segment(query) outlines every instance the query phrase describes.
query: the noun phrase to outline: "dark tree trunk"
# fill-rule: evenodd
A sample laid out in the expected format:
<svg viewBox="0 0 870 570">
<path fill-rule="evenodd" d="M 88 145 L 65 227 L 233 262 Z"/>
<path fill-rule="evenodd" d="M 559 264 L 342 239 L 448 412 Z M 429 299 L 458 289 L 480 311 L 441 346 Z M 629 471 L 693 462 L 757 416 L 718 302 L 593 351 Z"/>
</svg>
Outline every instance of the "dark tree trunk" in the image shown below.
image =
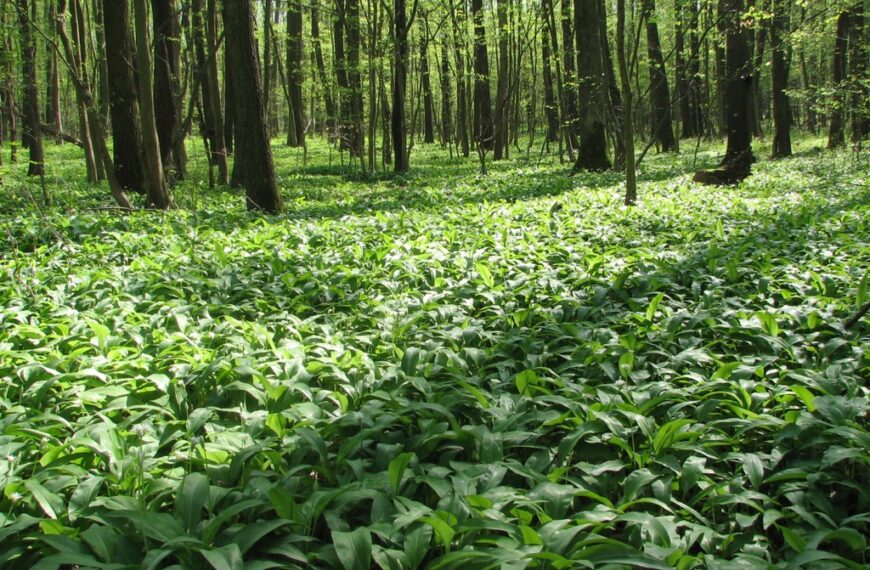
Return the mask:
<svg viewBox="0 0 870 570">
<path fill-rule="evenodd" d="M 103 118 L 103 123 L 108 124 L 110 116 L 110 90 L 108 77 L 107 58 L 107 52 L 105 36 L 105 30 L 103 24 L 104 19 L 102 15 L 104 0 L 94 0 L 93 4 L 94 12 L 97 66 L 99 74 L 99 90 L 100 112 Z M 99 159 L 96 164 L 101 165 Z"/>
<path fill-rule="evenodd" d="M 75 54 L 76 64 L 83 81 L 90 84 L 88 57 L 88 41 L 89 35 L 86 28 L 84 16 L 81 5 L 80 0 L 71 0 L 69 5 L 70 11 L 73 40 L 76 47 Z M 82 97 L 82 93 L 77 93 L 77 107 L 79 115 L 80 136 L 85 156 L 87 180 L 93 184 L 99 180 L 99 176 L 91 132 L 87 104 Z"/>
<path fill-rule="evenodd" d="M 407 172 L 409 168 L 408 150 L 406 140 L 405 98 L 407 79 L 408 51 L 408 25 L 406 11 L 405 0 L 394 0 L 394 54 L 392 104 L 391 129 L 394 159 L 394 171 L 398 173 Z"/>
<path fill-rule="evenodd" d="M 424 143 L 434 143 L 434 103 L 431 85 L 431 80 L 429 60 L 428 56 L 429 46 L 429 38 L 428 23 L 425 17 L 422 18 L 423 24 L 423 37 L 421 41 L 420 64 L 420 68 L 424 111 L 423 118 Z"/>
<path fill-rule="evenodd" d="M 387 89 L 382 72 L 378 74 L 379 90 L 380 108 L 382 128 L 382 162 L 385 167 L 392 162 L 391 125 L 391 113 L 390 106 L 387 94 Z"/>
<path fill-rule="evenodd" d="M 833 107 L 830 114 L 828 141 L 828 148 L 832 149 L 845 145 L 844 107 L 846 103 L 845 88 L 847 57 L 847 46 L 850 24 L 848 11 L 844 11 L 838 16 L 835 42 L 832 63 L 832 86 L 835 92 Z"/>
<path fill-rule="evenodd" d="M 867 67 L 867 38 L 865 32 L 865 24 L 864 7 L 862 3 L 858 3 L 852 8 L 850 16 L 851 27 L 850 44 L 850 71 L 852 87 L 851 105 L 852 119 L 852 142 L 857 143 L 870 135 L 870 117 L 868 117 L 868 106 L 870 106 L 870 84 L 868 84 Z"/>
<path fill-rule="evenodd" d="M 302 90 L 302 86 L 304 79 L 303 66 L 303 39 L 302 34 L 303 26 L 301 6 L 296 0 L 292 0 L 288 5 L 287 20 L 287 65 L 288 89 L 291 103 L 292 123 L 289 127 L 295 130 L 293 137 L 288 136 L 288 146 L 301 146 L 305 144 L 304 104 Z"/>
<path fill-rule="evenodd" d="M 772 158 L 781 158 L 791 156 L 792 152 L 790 135 L 791 121 L 789 98 L 787 92 L 788 87 L 789 65 L 788 57 L 783 37 L 788 30 L 789 15 L 788 17 L 789 4 L 784 0 L 773 0 L 773 17 L 770 30 L 771 50 L 771 68 L 774 132 L 772 150 Z"/>
<path fill-rule="evenodd" d="M 21 31 L 21 45 L 22 77 L 24 88 L 24 128 L 23 139 L 30 155 L 27 175 L 32 176 L 43 176 L 45 172 L 44 165 L 44 155 L 40 116 L 39 92 L 37 83 L 36 64 L 36 45 L 34 36 L 35 4 L 29 4 L 28 0 L 18 0 L 19 15 L 19 24 Z M 34 11 L 30 10 L 33 5 Z"/>
<path fill-rule="evenodd" d="M 659 37 L 654 0 L 645 0 L 644 5 L 649 65 L 652 136 L 663 152 L 673 152 L 678 150 L 672 125 L 671 102 L 666 70 Z"/>
<path fill-rule="evenodd" d="M 133 42 L 129 27 L 130 13 L 128 0 L 105 1 L 103 14 L 107 53 L 107 65 L 110 99 L 110 108 L 113 142 L 114 165 L 117 178 L 122 187 L 140 193 L 145 193 L 141 122 L 136 91 L 136 84 L 133 65 L 135 60 Z"/>
<path fill-rule="evenodd" d="M 738 182 L 750 175 L 751 164 L 754 160 L 751 148 L 751 126 L 748 115 L 753 77 L 752 63 L 747 32 L 741 21 L 744 10 L 744 0 L 719 0 L 719 27 L 726 40 L 726 66 L 725 89 L 727 144 L 726 154 L 722 162 L 720 170 L 698 172 L 695 176 L 695 181 L 708 184 L 730 184 Z"/>
<path fill-rule="evenodd" d="M 172 170 L 176 178 L 183 178 L 186 160 L 181 133 L 180 86 L 180 54 L 181 36 L 176 0 L 151 0 L 154 41 L 154 91 L 155 113 L 161 156 L 164 168 Z"/>
<path fill-rule="evenodd" d="M 273 7 L 273 0 L 264 0 L 264 36 L 263 59 L 263 71 L 262 69 L 264 108 L 268 117 L 272 116 L 270 112 L 273 103 L 271 90 L 272 92 L 273 79 L 272 75 L 273 69 L 273 60 L 275 57 L 272 53 L 274 31 L 272 23 Z M 266 121 L 270 129 L 271 135 L 271 121 Z M 290 8 L 292 11 L 292 1 Z"/>
<path fill-rule="evenodd" d="M 352 154 L 360 159 L 364 158 L 363 101 L 363 92 L 361 80 L 360 52 L 361 48 L 361 23 L 359 9 L 359 0 L 345 0 L 346 12 L 345 25 L 348 63 L 348 79 L 351 92 L 350 97 L 351 107 L 350 111 L 353 124 L 353 136 L 351 150 Z"/>
<path fill-rule="evenodd" d="M 55 129 L 57 144 L 62 144 L 63 122 L 61 108 L 61 99 L 60 78 L 57 54 L 53 46 L 53 42 L 47 42 L 46 51 L 46 55 L 48 59 L 46 67 L 47 90 L 46 119 L 46 123 Z M 48 7 L 48 22 L 54 22 L 56 18 L 56 4 L 52 1 Z"/>
<path fill-rule="evenodd" d="M 489 81 L 490 80 L 489 67 L 482 0 L 471 0 L 471 6 L 474 30 L 474 139 L 482 149 L 493 149 L 493 129 L 492 106 Z"/>
<path fill-rule="evenodd" d="M 148 30 L 146 0 L 134 0 L 134 7 L 136 38 L 136 49 L 144 157 L 146 194 L 151 205 L 158 209 L 169 209 L 171 201 L 164 173 L 157 129 L 156 110 L 151 73 L 152 66 Z"/>
<path fill-rule="evenodd" d="M 461 148 L 462 156 L 468 157 L 470 153 L 467 110 L 468 106 L 467 95 L 467 83 L 465 61 L 465 38 L 460 32 L 454 4 L 449 2 L 456 64 L 457 105 L 456 118 L 456 132 L 458 141 Z"/>
<path fill-rule="evenodd" d="M 318 77 L 321 85 L 327 118 L 328 137 L 331 139 L 336 136 L 335 128 L 336 114 L 336 108 L 331 87 L 331 82 L 327 74 L 320 40 L 319 17 L 319 11 L 317 1 L 312 5 L 311 18 L 311 37 Z"/>
<path fill-rule="evenodd" d="M 225 54 L 224 61 L 224 110 L 223 114 L 224 120 L 224 138 L 227 155 L 232 155 L 235 147 L 234 116 L 233 109 L 235 105 L 235 101 L 232 77 L 233 73 L 229 63 L 229 59 Z M 232 180 L 230 185 L 237 186 Z"/>
<path fill-rule="evenodd" d="M 559 125 L 558 110 L 555 95 L 553 77 L 550 59 L 551 59 L 549 20 L 545 17 L 545 23 L 542 35 L 542 56 L 545 112 L 547 123 L 547 141 L 552 142 L 558 140 L 559 132 Z"/>
<path fill-rule="evenodd" d="M 575 50 L 576 42 L 574 21 L 576 23 L 576 16 L 572 22 L 572 9 L 571 0 L 561 0 L 561 15 L 563 71 L 563 82 L 562 89 L 565 100 L 565 106 L 563 120 L 566 124 L 567 142 L 573 150 L 578 148 L 577 136 L 580 128 L 579 124 L 580 112 L 578 108 L 578 80 L 576 66 L 578 55 Z M 576 1 L 574 9 L 576 10 Z"/>
<path fill-rule="evenodd" d="M 450 75 L 449 58 L 447 42 L 443 41 L 441 44 L 440 77 L 441 105 L 441 145 L 449 144 L 453 139 L 452 116 L 451 109 L 452 99 L 451 94 Z"/>
<path fill-rule="evenodd" d="M 254 36 L 254 16 L 252 4 L 247 0 L 224 0 L 224 19 L 227 65 L 233 70 L 230 79 L 233 83 L 233 92 L 238 102 L 232 107 L 235 125 L 236 147 L 234 170 L 238 170 L 238 183 L 246 189 L 246 202 L 249 210 L 260 210 L 268 212 L 279 212 L 283 206 L 278 189 L 263 105 L 258 49 Z"/>
<path fill-rule="evenodd" d="M 602 171 L 611 168 L 611 163 L 607 155 L 606 124 L 606 103 L 608 95 L 608 80 L 604 62 L 603 43 L 607 39 L 601 35 L 601 21 L 604 16 L 602 4 L 597 0 L 574 0 L 574 17 L 577 57 L 577 68 L 579 84 L 580 130 L 580 147 L 574 166 L 574 170 Z"/>
<path fill-rule="evenodd" d="M 508 11 L 509 7 L 508 0 L 497 0 L 497 19 L 498 27 L 497 31 L 498 43 L 498 72 L 495 109 L 494 138 L 494 145 L 493 160 L 500 160 L 507 157 L 509 141 L 508 125 L 509 71 L 508 22 Z"/>
</svg>

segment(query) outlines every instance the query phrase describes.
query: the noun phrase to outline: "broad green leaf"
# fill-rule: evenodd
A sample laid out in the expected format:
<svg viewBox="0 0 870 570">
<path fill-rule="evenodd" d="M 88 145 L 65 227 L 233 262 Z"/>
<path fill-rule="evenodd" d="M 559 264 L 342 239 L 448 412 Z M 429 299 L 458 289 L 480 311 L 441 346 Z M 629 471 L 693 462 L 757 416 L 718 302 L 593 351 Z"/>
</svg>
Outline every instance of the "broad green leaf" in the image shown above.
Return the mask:
<svg viewBox="0 0 870 570">
<path fill-rule="evenodd" d="M 372 541 L 370 531 L 365 528 L 359 528 L 351 532 L 332 531 L 331 536 L 338 558 L 345 570 L 369 570 L 372 556 Z"/>
</svg>

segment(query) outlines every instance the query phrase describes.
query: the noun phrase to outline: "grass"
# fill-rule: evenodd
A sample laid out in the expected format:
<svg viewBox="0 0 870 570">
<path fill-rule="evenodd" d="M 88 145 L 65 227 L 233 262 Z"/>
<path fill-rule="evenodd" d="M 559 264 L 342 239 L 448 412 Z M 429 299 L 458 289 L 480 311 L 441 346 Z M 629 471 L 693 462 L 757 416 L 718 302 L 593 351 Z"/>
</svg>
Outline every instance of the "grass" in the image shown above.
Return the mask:
<svg viewBox="0 0 870 570">
<path fill-rule="evenodd" d="M 201 152 L 191 149 L 191 176 L 176 187 L 177 211 L 124 214 L 97 209 L 110 203 L 106 188 L 85 185 L 78 148 L 49 147 L 49 207 L 38 207 L 42 189 L 6 163 L 0 210 L 0 377 L 0 566 L 42 568 L 585 568 L 865 567 L 868 555 L 870 436 L 867 431 L 868 328 L 866 319 L 847 331 L 842 323 L 867 299 L 870 195 L 866 159 L 814 150 L 819 141 L 801 139 L 797 158 L 755 164 L 754 175 L 738 187 L 712 189 L 690 183 L 691 170 L 714 165 L 721 146 L 702 144 L 697 155 L 649 156 L 642 165 L 639 207 L 624 208 L 618 174 L 568 176 L 569 166 L 536 154 L 490 165 L 490 176 L 480 177 L 474 160 L 452 160 L 437 146 L 414 149 L 410 175 L 362 177 L 319 141 L 312 142 L 305 165 L 300 151 L 274 146 L 287 212 L 271 218 L 248 213 L 238 190 L 207 188 Z"/>
</svg>

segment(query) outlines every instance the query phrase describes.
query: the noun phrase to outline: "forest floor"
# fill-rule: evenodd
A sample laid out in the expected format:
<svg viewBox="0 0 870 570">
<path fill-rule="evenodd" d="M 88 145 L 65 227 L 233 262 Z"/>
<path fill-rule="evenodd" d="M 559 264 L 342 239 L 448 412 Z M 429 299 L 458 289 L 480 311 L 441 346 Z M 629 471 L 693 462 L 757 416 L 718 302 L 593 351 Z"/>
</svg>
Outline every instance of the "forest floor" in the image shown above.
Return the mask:
<svg viewBox="0 0 870 570">
<path fill-rule="evenodd" d="M 686 144 L 681 156 L 649 155 L 641 165 L 638 207 L 624 208 L 619 173 L 569 176 L 570 167 L 532 153 L 489 165 L 489 176 L 478 176 L 476 160 L 451 159 L 437 146 L 413 150 L 409 176 L 364 178 L 319 140 L 312 143 L 304 166 L 302 150 L 274 146 L 286 213 L 274 217 L 247 213 L 241 191 L 208 188 L 202 152 L 191 149 L 191 175 L 176 187 L 177 211 L 124 213 L 111 210 L 107 188 L 86 185 L 79 148 L 48 146 L 47 208 L 38 181 L 25 181 L 24 164 L 0 166 L 0 474 L 0 567 L 157 568 L 411 568 L 765 567 L 863 568 L 870 560 L 870 438 L 869 427 L 870 328 L 866 317 L 848 329 L 844 324 L 870 297 L 870 157 L 820 151 L 821 140 L 804 138 L 793 159 L 756 163 L 753 175 L 738 187 L 710 188 L 691 183 L 692 171 L 714 166 L 723 146 Z"/>
</svg>

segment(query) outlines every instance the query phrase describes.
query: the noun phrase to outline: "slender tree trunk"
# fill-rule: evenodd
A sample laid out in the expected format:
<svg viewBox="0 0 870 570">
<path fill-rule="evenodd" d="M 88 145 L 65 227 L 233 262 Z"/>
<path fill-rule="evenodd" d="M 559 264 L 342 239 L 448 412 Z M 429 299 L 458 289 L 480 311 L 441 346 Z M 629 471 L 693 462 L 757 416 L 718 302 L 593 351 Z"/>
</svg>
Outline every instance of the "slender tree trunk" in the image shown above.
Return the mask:
<svg viewBox="0 0 870 570">
<path fill-rule="evenodd" d="M 408 25 L 406 11 L 405 0 L 394 0 L 394 56 L 392 102 L 391 131 L 393 144 L 394 164 L 394 171 L 398 173 L 407 172 L 409 168 L 408 149 L 406 141 L 405 102 L 405 97 L 407 81 L 408 51 Z"/>
<path fill-rule="evenodd" d="M 75 54 L 77 66 L 80 71 L 83 81 L 91 85 L 89 73 L 87 41 L 88 35 L 85 25 L 85 20 L 82 10 L 80 0 L 70 0 L 70 10 L 73 40 L 76 49 Z M 79 92 L 77 96 L 77 108 L 79 115 L 80 137 L 83 144 L 88 182 L 95 183 L 99 181 L 95 154 L 91 134 L 91 127 L 89 123 L 87 105 Z"/>
<path fill-rule="evenodd" d="M 493 149 L 493 129 L 492 106 L 489 83 L 490 75 L 484 21 L 483 4 L 482 0 L 471 0 L 471 7 L 474 26 L 474 134 L 476 143 L 483 149 Z"/>
<path fill-rule="evenodd" d="M 47 91 L 46 122 L 55 129 L 56 134 L 55 139 L 56 144 L 62 144 L 63 140 L 62 135 L 64 127 L 62 117 L 60 97 L 61 93 L 59 68 L 57 54 L 53 47 L 53 42 L 47 42 L 46 51 L 47 62 L 46 67 Z M 52 1 L 48 6 L 48 23 L 56 21 L 56 4 Z"/>
<path fill-rule="evenodd" d="M 581 113 L 580 120 L 580 147 L 574 166 L 574 170 L 602 171 L 611 168 L 611 163 L 607 155 L 606 124 L 606 106 L 608 81 L 604 65 L 603 42 L 607 40 L 601 35 L 603 12 L 603 5 L 597 0 L 574 0 L 574 20 L 577 43 L 577 61 L 578 79 L 580 84 L 579 99 Z"/>
<path fill-rule="evenodd" d="M 146 191 L 150 204 L 159 209 L 169 209 L 171 200 L 164 174 L 155 116 L 154 91 L 151 74 L 152 67 L 150 59 L 151 50 L 148 34 L 148 8 L 145 0 L 135 0 L 136 52 L 143 139 Z"/>
<path fill-rule="evenodd" d="M 429 39 L 428 22 L 425 16 L 421 20 L 423 23 L 423 37 L 421 41 L 420 66 L 422 89 L 424 112 L 424 143 L 434 143 L 434 104 L 431 83 L 429 60 L 428 56 L 429 46 Z"/>
<path fill-rule="evenodd" d="M 450 79 L 450 74 L 448 48 L 446 40 L 441 42 L 440 49 L 441 49 L 440 70 L 439 76 L 441 96 L 441 145 L 450 144 L 453 139 L 452 118 L 451 107 L 452 103 Z"/>
<path fill-rule="evenodd" d="M 463 157 L 468 157 L 470 152 L 467 111 L 468 107 L 467 94 L 467 83 L 465 61 L 465 50 L 466 46 L 465 37 L 460 32 L 454 3 L 449 3 L 452 27 L 456 66 L 456 84 L 457 98 L 456 121 L 456 133 Z"/>
<path fill-rule="evenodd" d="M 296 0 L 292 0 L 288 5 L 287 20 L 287 70 L 288 86 L 292 107 L 292 123 L 290 127 L 295 130 L 293 138 L 288 137 L 288 146 L 304 146 L 305 142 L 304 103 L 302 89 L 304 79 L 303 64 L 303 39 L 302 34 L 303 26 L 301 6 Z"/>
<path fill-rule="evenodd" d="M 267 117 L 270 116 L 270 111 L 272 103 L 271 93 L 272 81 L 272 48 L 274 31 L 272 24 L 272 8 L 273 4 L 272 0 L 264 0 L 264 15 L 263 19 L 264 29 L 263 68 L 262 72 L 263 80 L 263 103 L 266 110 Z"/>
<path fill-rule="evenodd" d="M 39 91 L 37 83 L 36 64 L 36 45 L 34 36 L 35 18 L 35 4 L 29 4 L 28 0 L 18 0 L 18 11 L 22 50 L 21 49 L 22 76 L 24 88 L 24 142 L 30 154 L 27 176 L 44 176 L 45 172 L 43 143 L 40 116 Z"/>
<path fill-rule="evenodd" d="M 155 108 L 155 117 L 162 161 L 164 168 L 171 170 L 176 178 L 184 178 L 186 164 L 186 156 L 183 145 L 184 138 L 181 134 L 180 87 L 180 53 L 181 37 L 177 6 L 177 0 L 151 0 L 154 36 L 154 68 L 153 97 Z M 173 141 L 178 141 L 173 149 Z"/>
<path fill-rule="evenodd" d="M 848 11 L 842 11 L 838 17 L 832 64 L 832 85 L 835 94 L 830 116 L 828 140 L 828 148 L 832 149 L 845 145 L 845 131 L 844 108 L 846 103 L 845 88 L 847 57 L 847 46 L 850 24 Z"/>
<path fill-rule="evenodd" d="M 850 72 L 852 88 L 851 102 L 852 122 L 852 143 L 859 143 L 870 134 L 870 108 L 870 79 L 867 74 L 867 47 L 868 43 L 865 31 L 865 24 L 864 5 L 859 2 L 853 6 L 850 14 L 851 32 L 849 41 L 850 49 Z"/>
<path fill-rule="evenodd" d="M 224 64 L 224 109 L 223 113 L 224 121 L 224 138 L 226 150 L 228 155 L 232 155 L 235 147 L 235 117 L 233 111 L 235 104 L 235 99 L 233 87 L 234 82 L 232 78 L 233 72 L 229 62 L 230 58 L 226 56 L 226 51 L 225 49 Z M 231 180 L 231 186 L 237 186 L 238 184 Z"/>
<path fill-rule="evenodd" d="M 392 162 L 391 117 L 391 111 L 387 93 L 387 87 L 383 75 L 382 70 L 378 75 L 380 106 L 382 130 L 382 162 L 385 167 Z"/>
<path fill-rule="evenodd" d="M 327 118 L 328 137 L 333 140 L 337 134 L 336 131 L 336 119 L 337 115 L 335 102 L 332 93 L 331 82 L 327 74 L 320 40 L 319 19 L 319 11 L 317 2 L 315 1 L 312 6 L 311 17 L 311 39 L 314 52 L 318 78 L 321 84 Z"/>
<path fill-rule="evenodd" d="M 105 35 L 105 31 L 103 23 L 104 19 L 102 15 L 104 0 L 93 0 L 95 29 L 96 49 L 96 56 L 98 65 L 100 97 L 100 110 L 104 123 L 108 124 L 110 116 L 110 89 L 108 77 L 107 50 Z M 101 161 L 97 161 L 98 165 L 101 165 Z"/>
<path fill-rule="evenodd" d="M 783 37 L 788 29 L 789 15 L 788 17 L 789 4 L 784 0 L 773 0 L 773 17 L 770 30 L 771 39 L 771 68 L 774 132 L 772 150 L 772 158 L 781 158 L 791 156 L 792 152 L 790 135 L 791 123 L 791 118 L 789 98 L 787 92 L 788 87 L 789 63 Z"/>
<path fill-rule="evenodd" d="M 749 116 L 753 135 L 760 138 L 763 137 L 762 120 L 762 110 L 763 106 L 761 90 L 761 76 L 763 68 L 763 60 L 767 37 L 767 25 L 760 25 L 753 33 L 754 41 L 750 43 L 753 50 L 753 78 L 750 102 L 750 109 Z M 753 8 L 751 2 L 749 8 Z M 767 9 L 766 5 L 761 9 Z"/>
<path fill-rule="evenodd" d="M 508 112 L 509 82 L 508 13 L 509 5 L 508 0 L 497 0 L 497 21 L 498 27 L 497 31 L 498 45 L 498 73 L 496 95 L 494 130 L 493 160 L 500 160 L 507 157 L 509 138 Z"/>
<path fill-rule="evenodd" d="M 579 120 L 582 112 L 578 108 L 579 95 L 578 88 L 579 81 L 575 65 L 579 58 L 575 47 L 578 40 L 575 36 L 577 32 L 575 29 L 576 15 L 572 22 L 572 7 L 571 0 L 561 0 L 561 5 L 562 53 L 563 84 L 562 89 L 565 100 L 565 106 L 563 120 L 567 125 L 566 132 L 568 136 L 566 141 L 572 150 L 578 148 L 577 136 L 580 129 Z M 576 10 L 576 1 L 573 9 Z"/>
<path fill-rule="evenodd" d="M 542 66 L 544 90 L 544 98 L 545 112 L 547 124 L 547 131 L 546 138 L 549 143 L 558 140 L 559 132 L 559 123 L 558 112 L 553 83 L 553 77 L 550 59 L 551 55 L 549 21 L 545 15 L 544 20 L 544 29 L 542 35 Z"/>
<path fill-rule="evenodd" d="M 277 185 L 262 96 L 262 88 L 259 70 L 259 55 L 254 34 L 254 16 L 252 4 L 247 0 L 224 0 L 224 20 L 226 40 L 226 57 L 233 72 L 230 78 L 233 83 L 233 92 L 238 101 L 233 107 L 236 141 L 236 155 L 233 169 L 239 169 L 238 182 L 246 189 L 247 209 L 277 212 L 283 207 Z"/>
<path fill-rule="evenodd" d="M 134 55 L 133 40 L 129 30 L 130 12 L 128 0 L 105 1 L 103 16 L 106 43 L 107 75 L 109 83 L 110 109 L 113 141 L 114 165 L 117 178 L 122 187 L 140 193 L 145 193 L 144 172 L 144 153 L 142 142 L 141 122 L 133 67 L 134 63 Z"/>
<path fill-rule="evenodd" d="M 625 50 L 625 0 L 617 0 L 617 18 L 616 35 L 617 57 L 622 87 L 622 100 L 626 107 L 623 122 L 623 136 L 625 147 L 625 157 L 624 161 L 626 180 L 626 192 L 624 201 L 625 205 L 634 205 L 637 199 L 636 179 L 634 149 L 633 102 L 633 97 Z"/>
<path fill-rule="evenodd" d="M 644 5 L 649 66 L 652 136 L 659 146 L 662 152 L 674 152 L 678 149 L 672 126 L 670 90 L 668 86 L 667 75 L 659 37 L 654 0 L 645 0 Z"/>
</svg>

